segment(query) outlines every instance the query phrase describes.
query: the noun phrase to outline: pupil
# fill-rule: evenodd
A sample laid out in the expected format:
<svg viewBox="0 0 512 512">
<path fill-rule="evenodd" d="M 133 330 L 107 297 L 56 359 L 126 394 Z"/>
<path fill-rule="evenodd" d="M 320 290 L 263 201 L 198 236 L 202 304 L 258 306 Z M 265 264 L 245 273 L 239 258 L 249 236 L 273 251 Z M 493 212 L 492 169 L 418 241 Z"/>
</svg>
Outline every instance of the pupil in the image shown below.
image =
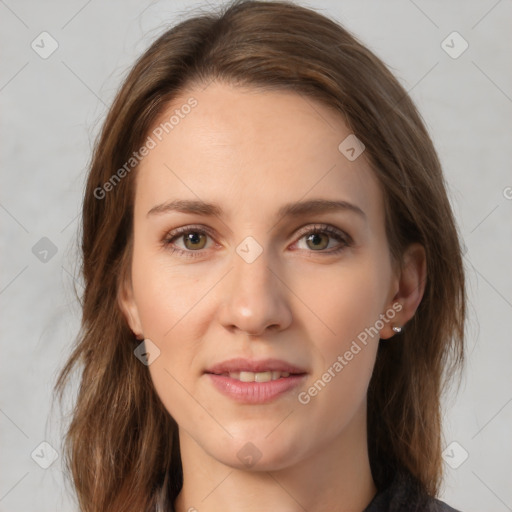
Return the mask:
<svg viewBox="0 0 512 512">
<path fill-rule="evenodd" d="M 322 234 L 314 233 L 309 236 L 309 240 L 314 243 L 312 244 L 317 247 L 322 245 Z"/>
<path fill-rule="evenodd" d="M 203 244 L 201 244 L 201 238 L 202 234 L 197 232 L 192 232 L 185 235 L 184 236 L 184 240 L 185 246 L 189 248 L 194 249 L 194 246 L 199 249 L 203 247 Z"/>
<path fill-rule="evenodd" d="M 188 236 L 189 241 L 195 244 L 198 242 L 199 242 L 199 236 L 201 236 L 197 233 L 190 233 Z"/>
</svg>

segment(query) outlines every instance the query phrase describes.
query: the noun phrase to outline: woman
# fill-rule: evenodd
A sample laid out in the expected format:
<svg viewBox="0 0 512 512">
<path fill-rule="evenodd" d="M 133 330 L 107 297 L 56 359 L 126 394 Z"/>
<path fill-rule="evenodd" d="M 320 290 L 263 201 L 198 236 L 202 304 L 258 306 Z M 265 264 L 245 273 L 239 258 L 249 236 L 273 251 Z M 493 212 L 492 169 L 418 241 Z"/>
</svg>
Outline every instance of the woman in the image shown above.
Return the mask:
<svg viewBox="0 0 512 512">
<path fill-rule="evenodd" d="M 84 291 L 82 332 L 56 386 L 61 395 L 73 369 L 82 367 L 81 385 L 65 444 L 68 465 L 82 511 L 214 511 L 218 510 L 399 511 L 454 510 L 436 498 L 442 479 L 440 397 L 449 377 L 462 365 L 465 292 L 460 245 L 439 161 L 429 135 L 410 98 L 382 62 L 342 27 L 314 11 L 290 3 L 238 1 L 219 12 L 192 17 L 164 33 L 135 64 L 112 105 L 95 148 L 84 197 L 82 237 Z"/>
</svg>

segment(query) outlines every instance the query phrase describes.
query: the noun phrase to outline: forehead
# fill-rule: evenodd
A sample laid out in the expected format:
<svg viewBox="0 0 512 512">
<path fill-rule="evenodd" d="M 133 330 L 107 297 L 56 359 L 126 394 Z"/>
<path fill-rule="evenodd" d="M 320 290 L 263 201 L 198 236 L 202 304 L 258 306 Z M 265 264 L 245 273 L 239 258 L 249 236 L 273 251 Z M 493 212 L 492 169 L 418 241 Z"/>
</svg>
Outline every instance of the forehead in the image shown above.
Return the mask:
<svg viewBox="0 0 512 512">
<path fill-rule="evenodd" d="M 247 211 L 263 213 L 263 209 L 270 213 L 282 204 L 314 196 L 335 200 L 346 200 L 355 203 L 369 215 L 382 213 L 382 201 L 380 188 L 364 154 L 351 162 L 338 147 L 351 133 L 340 114 L 313 99 L 291 91 L 263 91 L 255 88 L 234 86 L 213 82 L 203 90 L 199 87 L 184 91 L 169 104 L 148 134 L 154 141 L 154 146 L 143 159 L 137 171 L 136 208 L 149 208 L 160 202 L 185 198 L 206 200 L 223 204 L 228 215 Z"/>
</svg>

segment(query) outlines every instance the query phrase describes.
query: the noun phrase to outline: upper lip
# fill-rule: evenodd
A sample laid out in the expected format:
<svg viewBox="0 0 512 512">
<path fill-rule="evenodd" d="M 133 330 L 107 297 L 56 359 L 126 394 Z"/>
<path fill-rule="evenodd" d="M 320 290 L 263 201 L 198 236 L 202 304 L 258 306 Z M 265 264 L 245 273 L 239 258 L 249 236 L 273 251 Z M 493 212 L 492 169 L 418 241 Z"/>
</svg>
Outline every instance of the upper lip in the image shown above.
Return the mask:
<svg viewBox="0 0 512 512">
<path fill-rule="evenodd" d="M 222 374 L 227 373 L 245 371 L 257 373 L 257 372 L 274 371 L 288 372 L 291 374 L 302 374 L 307 372 L 304 369 L 282 360 L 276 359 L 253 360 L 244 358 L 234 358 L 213 365 L 206 369 L 206 373 Z"/>
</svg>

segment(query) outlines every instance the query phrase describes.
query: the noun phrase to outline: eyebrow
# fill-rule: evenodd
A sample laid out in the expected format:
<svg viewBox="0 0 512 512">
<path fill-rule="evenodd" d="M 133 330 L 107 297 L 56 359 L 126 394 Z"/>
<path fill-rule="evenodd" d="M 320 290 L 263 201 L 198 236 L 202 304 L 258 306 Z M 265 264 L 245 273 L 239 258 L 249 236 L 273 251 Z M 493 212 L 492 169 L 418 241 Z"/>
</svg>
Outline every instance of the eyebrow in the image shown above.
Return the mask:
<svg viewBox="0 0 512 512">
<path fill-rule="evenodd" d="M 294 202 L 286 204 L 280 208 L 276 214 L 278 218 L 291 217 L 291 218 L 324 213 L 335 211 L 351 211 L 366 219 L 366 215 L 360 207 L 349 202 L 340 200 L 314 199 L 310 200 Z M 177 212 L 207 216 L 213 216 L 222 217 L 224 212 L 219 204 L 205 202 L 201 200 L 173 200 L 155 206 L 148 211 L 147 216 L 155 215 L 159 215 L 171 212 Z"/>
</svg>

